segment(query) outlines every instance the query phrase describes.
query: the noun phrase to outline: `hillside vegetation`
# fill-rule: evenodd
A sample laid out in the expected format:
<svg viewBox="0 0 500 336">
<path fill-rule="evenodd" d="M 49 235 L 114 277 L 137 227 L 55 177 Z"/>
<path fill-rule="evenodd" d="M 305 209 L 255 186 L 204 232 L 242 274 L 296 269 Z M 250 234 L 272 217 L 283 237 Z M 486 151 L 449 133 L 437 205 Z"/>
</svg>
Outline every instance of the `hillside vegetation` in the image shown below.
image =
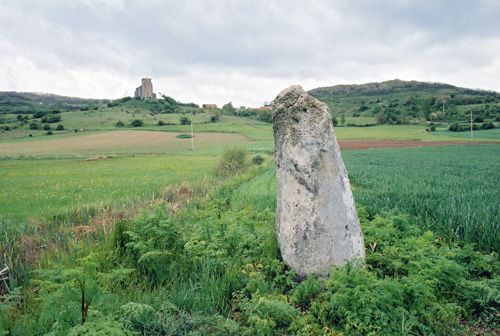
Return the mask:
<svg viewBox="0 0 500 336">
<path fill-rule="evenodd" d="M 481 123 L 485 120 L 499 122 L 500 118 L 500 93 L 489 91 L 456 87 L 449 84 L 394 80 L 377 83 L 370 83 L 359 85 L 339 85 L 328 87 L 321 87 L 309 91 L 309 93 L 327 104 L 338 119 L 343 115 L 353 117 L 375 117 L 378 123 L 402 124 L 423 121 L 428 121 L 449 123 L 456 122 L 468 122 L 472 111 L 474 121 Z"/>
</svg>

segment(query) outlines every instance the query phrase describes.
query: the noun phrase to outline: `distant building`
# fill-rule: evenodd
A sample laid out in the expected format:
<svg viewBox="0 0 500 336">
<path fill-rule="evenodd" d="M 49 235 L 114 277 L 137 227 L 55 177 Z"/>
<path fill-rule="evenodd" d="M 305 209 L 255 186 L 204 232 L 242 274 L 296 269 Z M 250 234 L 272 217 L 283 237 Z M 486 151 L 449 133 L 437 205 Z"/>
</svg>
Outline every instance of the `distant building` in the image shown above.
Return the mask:
<svg viewBox="0 0 500 336">
<path fill-rule="evenodd" d="M 265 105 L 260 107 L 257 109 L 262 110 L 267 110 L 271 111 L 273 108 L 273 106 L 271 105 Z"/>
<path fill-rule="evenodd" d="M 216 104 L 203 104 L 202 107 L 204 109 L 216 109 L 218 108 Z"/>
<path fill-rule="evenodd" d="M 156 99 L 156 95 L 153 91 L 153 87 L 152 83 L 151 78 L 142 78 L 141 82 L 141 86 L 137 87 L 135 90 L 134 97 L 138 97 L 144 99 Z"/>
</svg>

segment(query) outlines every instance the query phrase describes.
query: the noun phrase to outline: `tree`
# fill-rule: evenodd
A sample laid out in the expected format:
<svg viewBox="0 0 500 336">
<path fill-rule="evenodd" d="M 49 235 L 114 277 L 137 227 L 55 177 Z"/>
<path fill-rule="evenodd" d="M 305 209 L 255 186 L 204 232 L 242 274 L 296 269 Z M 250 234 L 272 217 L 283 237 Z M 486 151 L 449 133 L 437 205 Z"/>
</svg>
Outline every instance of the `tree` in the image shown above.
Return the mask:
<svg viewBox="0 0 500 336">
<path fill-rule="evenodd" d="M 231 102 L 227 103 L 228 104 L 223 105 L 222 109 L 223 115 L 235 115 L 236 113 L 236 111 Z"/>
<path fill-rule="evenodd" d="M 142 125 L 144 124 L 142 120 L 136 119 L 131 122 L 131 126 L 136 127 L 144 126 Z"/>
<path fill-rule="evenodd" d="M 115 125 L 117 126 L 115 127 L 123 127 L 124 125 L 124 123 L 120 120 L 118 121 L 117 121 Z"/>
<path fill-rule="evenodd" d="M 189 118 L 185 116 L 181 116 L 179 120 L 181 125 L 188 125 L 190 124 L 190 120 Z"/>
<path fill-rule="evenodd" d="M 35 122 L 33 122 L 29 124 L 29 128 L 34 130 L 39 129 L 39 124 Z"/>
<path fill-rule="evenodd" d="M 57 131 L 61 131 L 64 130 L 64 126 L 62 124 L 58 124 L 56 128 Z"/>
</svg>

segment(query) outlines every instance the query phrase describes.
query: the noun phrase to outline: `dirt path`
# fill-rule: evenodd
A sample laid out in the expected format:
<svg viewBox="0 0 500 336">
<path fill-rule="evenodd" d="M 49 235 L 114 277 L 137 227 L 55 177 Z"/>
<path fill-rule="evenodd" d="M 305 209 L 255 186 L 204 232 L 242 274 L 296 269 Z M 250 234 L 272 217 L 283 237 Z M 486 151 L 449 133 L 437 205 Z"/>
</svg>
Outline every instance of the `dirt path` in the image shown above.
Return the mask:
<svg viewBox="0 0 500 336">
<path fill-rule="evenodd" d="M 391 148 L 414 147 L 443 146 L 446 145 L 474 145 L 479 143 L 477 142 L 453 141 L 430 141 L 406 140 L 338 140 L 341 149 L 354 150 L 358 149 L 379 148 Z M 490 141 L 483 141 L 479 144 L 495 143 L 500 145 L 500 142 Z"/>
</svg>

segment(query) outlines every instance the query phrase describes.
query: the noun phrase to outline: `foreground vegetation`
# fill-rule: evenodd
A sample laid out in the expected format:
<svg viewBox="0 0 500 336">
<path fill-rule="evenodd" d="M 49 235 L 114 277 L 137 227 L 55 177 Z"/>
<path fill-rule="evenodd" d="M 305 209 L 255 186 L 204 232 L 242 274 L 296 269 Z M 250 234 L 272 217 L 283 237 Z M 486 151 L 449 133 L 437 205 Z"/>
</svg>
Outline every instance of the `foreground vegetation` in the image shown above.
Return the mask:
<svg viewBox="0 0 500 336">
<path fill-rule="evenodd" d="M 0 330 L 15 335 L 81 335 L 85 334 L 128 335 L 140 334 L 163 335 L 272 335 L 276 334 L 327 335 L 456 335 L 478 333 L 494 333 L 499 327 L 498 309 L 500 302 L 500 265 L 497 253 L 483 254 L 458 236 L 450 240 L 440 226 L 449 213 L 440 211 L 450 202 L 447 195 L 453 185 L 452 199 L 461 200 L 463 209 L 453 208 L 462 215 L 452 218 L 461 227 L 474 224 L 467 217 L 478 217 L 484 225 L 491 224 L 491 235 L 498 231 L 498 217 L 486 217 L 493 207 L 498 208 L 498 198 L 490 195 L 496 189 L 487 185 L 498 177 L 497 146 L 476 146 L 343 152 L 351 176 L 365 238 L 367 254 L 365 269 L 354 269 L 348 265 L 332 271 L 330 277 L 323 279 L 311 276 L 300 282 L 280 259 L 274 231 L 275 195 L 274 170 L 268 159 L 263 168 L 251 168 L 249 172 L 226 180 L 230 172 L 242 168 L 245 154 L 234 150 L 217 163 L 218 174 L 203 183 L 182 184 L 164 191 L 160 200 L 154 202 L 139 215 L 112 219 L 112 225 L 67 235 L 39 256 L 29 280 L 4 297 L 0 309 Z M 462 177 L 479 165 L 482 178 L 473 180 L 476 188 Z M 429 194 L 436 210 L 425 206 Z M 419 206 L 428 211 L 423 215 L 412 211 Z M 474 197 L 464 198 L 459 195 L 475 192 Z M 424 215 L 432 215 L 434 222 Z"/>
<path fill-rule="evenodd" d="M 0 309 L 0 329 L 15 335 L 104 335 L 276 335 L 281 334 L 322 335 L 451 335 L 494 332 L 499 326 L 497 311 L 500 301 L 500 265 L 497 254 L 482 254 L 460 241 L 450 243 L 416 223 L 414 216 L 394 215 L 373 215 L 369 198 L 359 198 L 365 178 L 353 164 L 357 157 L 369 163 L 385 152 L 366 151 L 347 154 L 348 168 L 354 172 L 355 191 L 367 249 L 366 268 L 354 269 L 348 265 L 332 271 L 330 277 L 322 279 L 311 276 L 300 282 L 280 259 L 274 231 L 275 195 L 274 171 L 271 167 L 253 168 L 247 173 L 222 182 L 230 171 L 223 167 L 241 168 L 242 156 L 234 152 L 218 163 L 220 176 L 201 189 L 185 184 L 169 190 L 161 203 L 146 210 L 135 218 L 118 220 L 109 231 L 97 231 L 74 237 L 63 246 L 50 249 L 41 260 L 29 283 L 5 296 Z M 454 153 L 465 155 L 466 148 Z M 449 163 L 451 155 L 443 159 Z M 412 198 L 410 193 L 401 198 Z"/>
</svg>

